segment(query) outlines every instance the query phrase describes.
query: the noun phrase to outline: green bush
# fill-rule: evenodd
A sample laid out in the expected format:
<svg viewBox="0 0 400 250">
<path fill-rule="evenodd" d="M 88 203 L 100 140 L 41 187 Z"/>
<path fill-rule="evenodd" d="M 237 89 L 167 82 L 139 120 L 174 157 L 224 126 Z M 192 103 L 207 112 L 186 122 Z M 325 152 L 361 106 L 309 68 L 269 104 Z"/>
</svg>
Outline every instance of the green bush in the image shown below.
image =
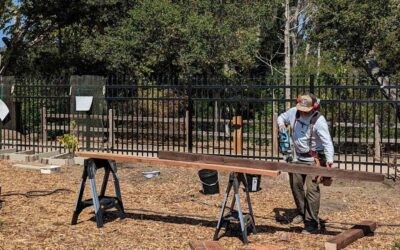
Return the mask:
<svg viewBox="0 0 400 250">
<path fill-rule="evenodd" d="M 79 143 L 78 139 L 76 135 L 76 127 L 77 125 L 75 121 L 73 119 L 70 124 L 71 128 L 71 133 L 64 134 L 64 135 L 58 138 L 59 143 L 65 147 L 67 149 L 74 154 L 79 148 Z"/>
</svg>

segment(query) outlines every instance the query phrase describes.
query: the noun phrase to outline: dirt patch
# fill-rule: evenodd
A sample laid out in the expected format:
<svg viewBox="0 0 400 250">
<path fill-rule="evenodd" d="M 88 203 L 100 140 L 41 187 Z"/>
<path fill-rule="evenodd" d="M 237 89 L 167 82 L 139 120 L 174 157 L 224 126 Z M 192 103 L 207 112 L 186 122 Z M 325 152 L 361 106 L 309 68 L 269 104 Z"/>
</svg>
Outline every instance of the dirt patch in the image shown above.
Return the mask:
<svg viewBox="0 0 400 250">
<path fill-rule="evenodd" d="M 85 209 L 79 218 L 78 224 L 74 226 L 70 225 L 81 175 L 82 167 L 64 167 L 59 174 L 42 175 L 38 172 L 10 167 L 10 162 L 0 161 L 2 194 L 12 193 L 16 195 L 2 197 L 6 204 L 0 211 L 0 248 L 5 249 L 25 248 L 36 249 L 189 249 L 189 240 L 211 240 L 214 233 L 217 218 L 223 198 L 223 194 L 207 196 L 200 193 L 201 186 L 195 169 L 153 167 L 145 165 L 121 165 L 118 171 L 127 218 L 123 220 L 118 219 L 117 213 L 113 211 L 107 213 L 105 226 L 97 230 L 92 209 Z M 322 187 L 322 197 L 320 217 L 326 221 L 326 233 L 318 235 L 300 235 L 301 228 L 288 223 L 293 213 L 294 204 L 287 181 L 262 176 L 260 192 L 251 194 L 258 234 L 249 236 L 250 242 L 259 245 L 275 245 L 280 249 L 323 249 L 325 241 L 330 237 L 350 227 L 355 223 L 368 219 L 377 221 L 380 225 L 375 236 L 364 238 L 350 245 L 347 249 L 390 249 L 394 242 L 400 241 L 400 195 L 395 184 L 391 185 L 376 183 L 335 181 L 331 187 Z M 226 249 L 248 249 L 235 235 L 221 238 L 220 242 Z M 160 170 L 162 175 L 153 179 L 145 179 L 142 175 L 142 171 Z M 229 175 L 221 173 L 220 178 L 220 190 L 224 192 Z M 91 196 L 87 185 L 84 198 Z M 109 194 L 113 193 L 111 182 Z M 49 191 L 48 193 L 29 191 Z"/>
</svg>

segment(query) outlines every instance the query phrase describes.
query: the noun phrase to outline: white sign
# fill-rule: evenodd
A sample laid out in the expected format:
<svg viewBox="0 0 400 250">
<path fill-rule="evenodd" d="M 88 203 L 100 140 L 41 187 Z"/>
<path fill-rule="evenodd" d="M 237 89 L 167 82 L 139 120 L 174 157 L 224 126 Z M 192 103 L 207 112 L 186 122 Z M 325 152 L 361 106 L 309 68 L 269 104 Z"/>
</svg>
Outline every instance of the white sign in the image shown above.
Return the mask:
<svg viewBox="0 0 400 250">
<path fill-rule="evenodd" d="M 0 120 L 3 121 L 7 116 L 9 112 L 9 110 L 6 104 L 0 99 Z"/>
<path fill-rule="evenodd" d="M 76 96 L 76 111 L 89 111 L 91 107 L 93 100 L 93 96 Z"/>
</svg>

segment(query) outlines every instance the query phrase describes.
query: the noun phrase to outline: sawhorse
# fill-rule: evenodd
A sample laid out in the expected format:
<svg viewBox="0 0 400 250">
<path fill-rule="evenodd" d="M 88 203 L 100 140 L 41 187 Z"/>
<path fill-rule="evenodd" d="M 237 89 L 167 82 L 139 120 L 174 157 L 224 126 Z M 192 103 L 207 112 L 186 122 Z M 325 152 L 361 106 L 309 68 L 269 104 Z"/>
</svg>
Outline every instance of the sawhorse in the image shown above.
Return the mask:
<svg viewBox="0 0 400 250">
<path fill-rule="evenodd" d="M 103 212 L 108 209 L 114 207 L 118 210 L 119 216 L 121 219 L 125 217 L 118 177 L 116 173 L 117 169 L 115 161 L 111 160 L 89 158 L 84 160 L 84 168 L 80 185 L 80 189 L 77 200 L 71 224 L 73 225 L 77 224 L 78 218 L 83 209 L 90 206 L 94 206 L 94 209 L 97 226 L 99 228 L 103 226 Z M 95 178 L 96 171 L 101 168 L 104 168 L 105 171 L 101 189 L 99 197 L 97 193 Z M 105 196 L 108 180 L 111 171 L 114 181 L 115 190 L 116 194 L 116 197 Z M 89 178 L 92 199 L 82 201 L 82 198 L 84 191 L 87 178 Z"/>
<path fill-rule="evenodd" d="M 228 186 L 227 187 L 226 192 L 222 206 L 220 215 L 218 221 L 217 227 L 214 236 L 214 240 L 218 240 L 220 238 L 219 234 L 222 227 L 225 227 L 225 233 L 228 229 L 232 221 L 239 221 L 241 230 L 242 239 L 245 244 L 249 243 L 248 242 L 248 229 L 252 230 L 253 234 L 256 234 L 256 230 L 254 218 L 253 211 L 251 203 L 248 186 L 247 179 L 245 174 L 234 173 L 230 173 Z M 240 200 L 240 196 L 239 191 L 240 182 L 243 183 L 246 196 L 247 205 L 249 210 L 247 214 L 243 212 Z M 229 212 L 225 215 L 224 214 L 227 202 L 232 188 L 234 192 Z M 237 210 L 235 210 L 235 202 L 237 205 Z"/>
</svg>

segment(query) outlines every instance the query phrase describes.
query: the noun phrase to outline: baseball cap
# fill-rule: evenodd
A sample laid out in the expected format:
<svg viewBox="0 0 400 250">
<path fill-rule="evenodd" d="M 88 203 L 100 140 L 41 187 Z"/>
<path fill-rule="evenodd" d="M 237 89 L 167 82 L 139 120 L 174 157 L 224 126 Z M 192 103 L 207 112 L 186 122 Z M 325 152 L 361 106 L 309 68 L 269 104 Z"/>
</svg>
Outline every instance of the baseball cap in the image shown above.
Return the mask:
<svg viewBox="0 0 400 250">
<path fill-rule="evenodd" d="M 310 112 L 313 108 L 313 101 L 311 96 L 307 95 L 302 95 L 298 97 L 298 101 L 296 107 L 299 111 L 306 112 Z"/>
</svg>

